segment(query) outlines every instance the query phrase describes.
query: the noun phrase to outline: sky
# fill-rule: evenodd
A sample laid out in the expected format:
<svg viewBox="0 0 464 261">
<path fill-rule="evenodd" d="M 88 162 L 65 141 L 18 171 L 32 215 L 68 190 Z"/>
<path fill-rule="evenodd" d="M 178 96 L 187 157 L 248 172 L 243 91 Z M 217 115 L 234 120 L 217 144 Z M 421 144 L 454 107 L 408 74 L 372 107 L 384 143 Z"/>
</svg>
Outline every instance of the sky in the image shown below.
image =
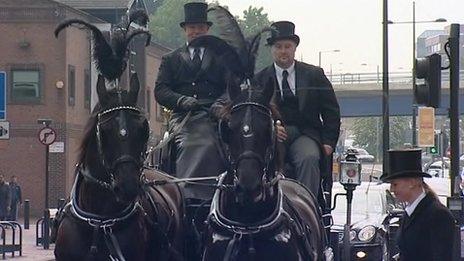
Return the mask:
<svg viewBox="0 0 464 261">
<path fill-rule="evenodd" d="M 319 51 L 322 51 L 321 60 L 322 67 L 328 72 L 332 68 L 333 74 L 343 73 L 376 72 L 378 66 L 382 71 L 382 36 L 383 0 L 219 0 L 220 4 L 228 6 L 230 11 L 235 15 L 243 16 L 243 12 L 248 6 L 263 7 L 271 21 L 287 20 L 296 23 L 296 34 L 300 36 L 301 42 L 297 49 L 296 58 L 312 64 L 318 65 Z M 415 0 L 416 21 L 429 21 L 444 17 L 448 21 L 444 23 L 416 23 L 416 36 L 420 35 L 423 31 L 442 29 L 452 23 L 459 23 L 464 24 L 464 0 Z M 413 58 L 412 51 L 412 24 L 395 24 L 389 26 L 389 72 L 411 71 Z M 395 22 L 407 22 L 412 21 L 412 0 L 388 0 L 388 20 Z M 341 52 L 323 52 L 336 49 Z"/>
</svg>

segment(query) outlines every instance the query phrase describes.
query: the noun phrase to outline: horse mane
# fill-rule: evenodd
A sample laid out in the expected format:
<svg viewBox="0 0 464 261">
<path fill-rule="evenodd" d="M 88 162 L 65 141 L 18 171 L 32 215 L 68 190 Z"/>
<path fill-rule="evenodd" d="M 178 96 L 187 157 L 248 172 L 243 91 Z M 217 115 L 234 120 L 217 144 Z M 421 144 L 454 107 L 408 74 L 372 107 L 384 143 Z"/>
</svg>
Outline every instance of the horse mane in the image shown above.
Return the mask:
<svg viewBox="0 0 464 261">
<path fill-rule="evenodd" d="M 82 135 L 81 142 L 78 148 L 78 163 L 80 163 L 84 162 L 85 156 L 87 152 L 88 148 L 91 143 L 92 140 L 96 140 L 96 135 L 95 131 L 97 122 L 97 116 L 100 111 L 101 111 L 101 107 L 100 103 L 97 103 L 90 117 L 87 122 Z"/>
</svg>

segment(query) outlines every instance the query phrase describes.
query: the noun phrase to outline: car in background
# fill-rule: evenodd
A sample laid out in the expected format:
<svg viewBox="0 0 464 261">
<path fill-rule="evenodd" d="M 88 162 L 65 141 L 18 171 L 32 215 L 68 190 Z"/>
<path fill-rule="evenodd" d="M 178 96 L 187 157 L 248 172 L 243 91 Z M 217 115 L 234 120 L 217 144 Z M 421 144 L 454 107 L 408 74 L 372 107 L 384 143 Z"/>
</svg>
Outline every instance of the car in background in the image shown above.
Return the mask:
<svg viewBox="0 0 464 261">
<path fill-rule="evenodd" d="M 445 178 L 449 178 L 450 166 L 450 162 L 445 160 L 438 160 L 431 163 L 426 166 L 425 172 L 429 174 L 433 177 Z"/>
<path fill-rule="evenodd" d="M 404 212 L 399 207 L 392 195 L 388 192 L 389 184 L 381 184 L 374 182 L 363 182 L 360 186 L 356 187 L 353 194 L 352 209 L 350 232 L 350 260 L 360 260 L 385 261 L 390 260 L 390 257 L 398 253 L 398 249 L 394 243 L 394 236 L 399 226 L 399 217 Z M 344 193 L 346 192 L 342 185 L 334 182 L 332 191 L 334 206 L 336 207 L 332 210 L 333 226 L 331 227 L 332 243 L 336 260 L 343 260 L 343 233 L 346 222 L 347 206 L 346 197 L 336 197 L 336 193 Z M 338 235 L 338 245 L 333 242 L 334 235 Z"/>
<path fill-rule="evenodd" d="M 356 148 L 352 147 L 346 150 L 352 150 L 355 154 L 358 160 L 362 163 L 370 163 L 374 162 L 375 158 L 374 156 L 368 153 L 365 149 L 361 148 Z"/>
</svg>

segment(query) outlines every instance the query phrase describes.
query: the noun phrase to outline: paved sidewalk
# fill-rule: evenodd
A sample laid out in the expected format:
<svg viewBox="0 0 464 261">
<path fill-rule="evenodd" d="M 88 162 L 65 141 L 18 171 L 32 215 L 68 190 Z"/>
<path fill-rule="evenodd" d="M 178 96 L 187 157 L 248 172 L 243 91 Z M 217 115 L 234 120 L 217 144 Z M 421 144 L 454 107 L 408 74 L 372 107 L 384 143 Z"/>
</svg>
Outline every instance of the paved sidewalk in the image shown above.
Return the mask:
<svg viewBox="0 0 464 261">
<path fill-rule="evenodd" d="M 55 260 L 53 251 L 54 247 L 54 243 L 50 245 L 50 249 L 46 250 L 43 249 L 43 245 L 36 246 L 36 220 L 34 219 L 30 221 L 30 226 L 28 230 L 24 229 L 23 222 L 22 220 L 19 221 L 23 230 L 23 239 L 22 246 L 23 244 L 22 256 L 19 256 L 19 252 L 15 252 L 15 256 L 13 258 L 11 253 L 6 253 L 6 260 L 17 260 L 24 261 L 29 260 L 46 261 Z M 6 230 L 7 238 L 7 242 L 12 237 L 8 234 L 12 230 Z M 0 254 L 0 260 L 2 260 L 2 256 Z"/>
</svg>

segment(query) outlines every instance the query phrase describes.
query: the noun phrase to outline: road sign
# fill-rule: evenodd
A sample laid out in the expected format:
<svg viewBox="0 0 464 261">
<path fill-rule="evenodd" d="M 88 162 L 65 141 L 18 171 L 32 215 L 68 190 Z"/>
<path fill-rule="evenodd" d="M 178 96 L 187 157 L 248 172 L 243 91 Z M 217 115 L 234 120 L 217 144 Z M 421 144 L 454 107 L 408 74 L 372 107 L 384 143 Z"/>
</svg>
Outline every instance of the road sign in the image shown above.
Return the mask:
<svg viewBox="0 0 464 261">
<path fill-rule="evenodd" d="M 418 110 L 418 147 L 435 147 L 435 109 L 432 107 L 419 107 Z"/>
<path fill-rule="evenodd" d="M 10 130 L 9 129 L 9 122 L 7 121 L 0 121 L 0 140 L 3 139 L 9 139 L 9 134 Z"/>
<path fill-rule="evenodd" d="M 55 142 L 49 146 L 49 152 L 52 153 L 63 153 L 64 151 L 64 142 Z"/>
<path fill-rule="evenodd" d="M 56 134 L 55 130 L 49 127 L 44 127 L 39 131 L 38 136 L 39 141 L 44 145 L 49 145 L 56 141 Z"/>
<path fill-rule="evenodd" d="M 6 118 L 6 73 L 2 71 L 0 71 L 0 120 L 5 120 Z"/>
</svg>

